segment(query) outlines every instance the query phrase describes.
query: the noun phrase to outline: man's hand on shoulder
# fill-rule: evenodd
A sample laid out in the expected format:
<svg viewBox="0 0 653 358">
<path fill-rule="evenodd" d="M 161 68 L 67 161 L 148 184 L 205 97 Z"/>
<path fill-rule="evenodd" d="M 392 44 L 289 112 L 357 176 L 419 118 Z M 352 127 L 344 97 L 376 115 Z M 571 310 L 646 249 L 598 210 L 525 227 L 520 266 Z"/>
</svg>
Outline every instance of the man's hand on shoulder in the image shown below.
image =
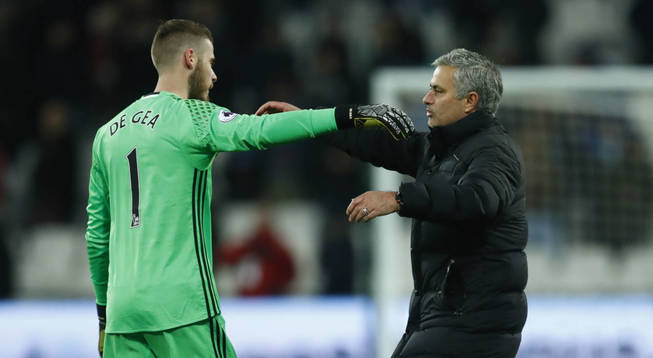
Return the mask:
<svg viewBox="0 0 653 358">
<path fill-rule="evenodd" d="M 269 101 L 259 107 L 255 114 L 259 116 L 265 114 L 270 114 L 282 112 L 286 112 L 291 111 L 300 110 L 300 108 L 289 103 L 277 101 Z"/>
</svg>

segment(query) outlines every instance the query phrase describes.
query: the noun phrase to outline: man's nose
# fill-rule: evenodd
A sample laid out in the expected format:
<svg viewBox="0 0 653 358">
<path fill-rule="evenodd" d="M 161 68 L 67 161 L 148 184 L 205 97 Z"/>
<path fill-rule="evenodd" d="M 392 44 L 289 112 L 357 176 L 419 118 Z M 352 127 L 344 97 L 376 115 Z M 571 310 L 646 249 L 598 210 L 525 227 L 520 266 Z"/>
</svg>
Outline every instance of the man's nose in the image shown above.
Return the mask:
<svg viewBox="0 0 653 358">
<path fill-rule="evenodd" d="M 430 92 L 427 92 L 424 96 L 422 100 L 424 104 L 431 104 L 432 102 L 430 100 Z"/>
</svg>

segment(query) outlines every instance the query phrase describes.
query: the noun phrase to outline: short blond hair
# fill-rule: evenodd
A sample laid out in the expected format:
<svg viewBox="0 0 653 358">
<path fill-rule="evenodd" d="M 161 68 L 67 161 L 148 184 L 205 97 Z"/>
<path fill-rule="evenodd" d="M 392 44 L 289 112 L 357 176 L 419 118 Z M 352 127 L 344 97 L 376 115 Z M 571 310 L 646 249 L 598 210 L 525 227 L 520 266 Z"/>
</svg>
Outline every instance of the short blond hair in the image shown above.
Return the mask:
<svg viewBox="0 0 653 358">
<path fill-rule="evenodd" d="M 159 73 L 168 66 L 174 63 L 180 51 L 189 46 L 194 48 L 199 52 L 201 48 L 200 43 L 203 39 L 208 39 L 213 43 L 213 38 L 210 30 L 204 25 L 194 21 L 182 19 L 171 19 L 160 24 L 155 34 L 151 48 L 151 55 L 154 66 Z"/>
</svg>

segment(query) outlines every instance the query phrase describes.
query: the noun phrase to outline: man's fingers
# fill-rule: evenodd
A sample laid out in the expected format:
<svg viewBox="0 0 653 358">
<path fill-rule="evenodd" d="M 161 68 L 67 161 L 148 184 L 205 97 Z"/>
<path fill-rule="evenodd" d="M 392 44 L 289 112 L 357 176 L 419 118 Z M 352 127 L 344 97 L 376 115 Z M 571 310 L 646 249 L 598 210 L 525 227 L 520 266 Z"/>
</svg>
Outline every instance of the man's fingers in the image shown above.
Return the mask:
<svg viewBox="0 0 653 358">
<path fill-rule="evenodd" d="M 255 113 L 257 115 L 285 112 L 291 111 L 300 110 L 300 108 L 291 104 L 285 102 L 275 101 L 268 101 L 260 107 Z"/>
<path fill-rule="evenodd" d="M 352 213 L 352 217 L 353 217 L 351 221 L 355 222 L 359 222 L 363 215 L 362 214 L 362 209 L 358 209 L 360 210 L 357 210 Z"/>
<path fill-rule="evenodd" d="M 359 209 L 354 209 L 350 211 L 348 219 L 349 222 L 358 222 L 360 213 L 362 211 Z"/>
<path fill-rule="evenodd" d="M 353 198 L 348 206 L 346 210 L 346 215 L 351 215 L 356 209 L 359 203 L 360 203 L 362 199 L 359 195 L 359 197 Z"/>
<path fill-rule="evenodd" d="M 357 219 L 362 210 L 362 208 L 357 205 L 350 205 L 350 207 L 348 207 L 346 215 L 347 214 L 349 217 L 349 221 L 358 221 Z"/>
<path fill-rule="evenodd" d="M 265 103 L 256 111 L 255 115 L 270 114 L 277 113 L 285 111 L 284 104 L 283 102 L 273 101 L 269 101 Z"/>
<path fill-rule="evenodd" d="M 271 102 L 270 100 L 259 107 L 255 114 L 255 115 L 259 116 L 263 114 L 269 113 L 273 113 L 269 111 L 272 107 Z"/>
<path fill-rule="evenodd" d="M 367 192 L 357 197 L 352 199 L 346 210 L 346 214 L 349 222 L 366 222 L 374 217 L 378 216 L 378 210 L 372 208 L 370 205 L 374 205 L 367 200 L 366 199 L 366 203 L 363 203 L 364 198 L 373 198 L 370 196 L 371 192 Z"/>
<path fill-rule="evenodd" d="M 378 213 L 377 210 L 373 209 L 369 211 L 369 213 L 362 218 L 362 222 L 365 223 L 378 216 L 377 213 Z"/>
<path fill-rule="evenodd" d="M 350 216 L 350 221 L 359 222 L 363 221 L 364 222 L 376 216 L 376 214 L 374 214 L 375 210 L 369 208 L 364 205 L 359 205 L 357 209 L 352 211 L 351 215 Z"/>
<path fill-rule="evenodd" d="M 353 200 L 352 200 L 346 209 L 346 214 L 347 216 L 351 215 L 351 214 L 353 210 L 354 205 Z"/>
<path fill-rule="evenodd" d="M 267 103 L 260 106 L 255 113 L 255 115 L 259 116 L 263 114 L 267 113 L 266 110 Z"/>
<path fill-rule="evenodd" d="M 360 200 L 354 199 L 353 199 L 348 208 L 346 213 L 348 216 L 348 221 L 351 222 L 357 222 L 360 220 L 359 216 L 361 215 L 362 207 L 359 206 Z"/>
</svg>

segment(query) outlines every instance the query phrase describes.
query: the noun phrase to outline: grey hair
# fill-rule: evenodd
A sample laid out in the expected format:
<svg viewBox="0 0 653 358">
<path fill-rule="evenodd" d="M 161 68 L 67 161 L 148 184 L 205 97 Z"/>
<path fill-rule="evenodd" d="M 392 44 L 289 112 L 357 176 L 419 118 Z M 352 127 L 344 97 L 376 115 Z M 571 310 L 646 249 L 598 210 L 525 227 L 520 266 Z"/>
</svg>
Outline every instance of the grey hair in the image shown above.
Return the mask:
<svg viewBox="0 0 653 358">
<path fill-rule="evenodd" d="M 456 98 L 461 99 L 470 92 L 474 91 L 478 93 L 479 99 L 475 110 L 483 111 L 493 115 L 496 113 L 503 92 L 502 77 L 498 68 L 494 63 L 484 56 L 472 51 L 461 48 L 452 50 L 448 53 L 441 56 L 433 62 L 433 66 L 450 66 L 455 68 L 453 81 L 456 88 Z"/>
</svg>

